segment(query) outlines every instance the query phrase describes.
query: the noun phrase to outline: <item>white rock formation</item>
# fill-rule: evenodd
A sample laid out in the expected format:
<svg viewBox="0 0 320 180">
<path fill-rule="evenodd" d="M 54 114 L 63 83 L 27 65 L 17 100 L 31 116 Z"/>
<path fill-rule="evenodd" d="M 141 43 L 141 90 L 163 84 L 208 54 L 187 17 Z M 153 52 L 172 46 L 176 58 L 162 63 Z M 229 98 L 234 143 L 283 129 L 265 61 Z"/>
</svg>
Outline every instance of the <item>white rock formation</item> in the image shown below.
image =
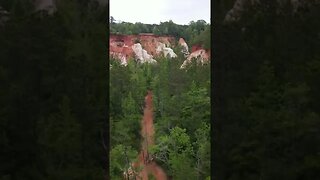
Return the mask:
<svg viewBox="0 0 320 180">
<path fill-rule="evenodd" d="M 177 56 L 171 48 L 167 47 L 166 46 L 164 43 L 159 42 L 157 46 L 156 53 L 158 54 L 162 52 L 164 53 L 162 54 L 166 57 L 172 58 L 176 58 Z"/>
<path fill-rule="evenodd" d="M 181 51 L 184 55 L 186 57 L 190 54 L 188 50 L 188 46 L 184 39 L 182 38 L 180 38 L 179 41 L 180 46 L 182 47 L 182 51 Z"/>
<path fill-rule="evenodd" d="M 163 48 L 163 52 L 165 57 L 169 56 L 167 57 L 171 58 L 176 58 L 177 56 L 171 48 Z"/>
<path fill-rule="evenodd" d="M 158 42 L 157 45 L 156 53 L 159 54 L 162 52 L 163 48 L 165 48 L 165 44 L 160 42 Z"/>
<path fill-rule="evenodd" d="M 121 61 L 121 65 L 127 66 L 128 62 L 127 64 L 127 59 L 125 54 L 119 53 L 111 52 L 111 56 L 115 58 L 120 60 Z"/>
<path fill-rule="evenodd" d="M 157 62 L 154 58 L 153 60 L 153 56 L 148 54 L 146 50 L 143 49 L 140 43 L 139 43 L 132 45 L 132 48 L 135 54 L 136 58 L 137 61 L 141 63 L 157 63 Z"/>
<path fill-rule="evenodd" d="M 184 69 L 187 65 L 187 64 L 191 63 L 192 59 L 195 58 L 197 59 L 197 63 L 202 64 L 202 65 L 208 62 L 209 60 L 209 59 L 208 55 L 204 49 L 200 49 L 190 54 L 187 58 L 183 63 L 180 68 L 180 69 Z"/>
</svg>

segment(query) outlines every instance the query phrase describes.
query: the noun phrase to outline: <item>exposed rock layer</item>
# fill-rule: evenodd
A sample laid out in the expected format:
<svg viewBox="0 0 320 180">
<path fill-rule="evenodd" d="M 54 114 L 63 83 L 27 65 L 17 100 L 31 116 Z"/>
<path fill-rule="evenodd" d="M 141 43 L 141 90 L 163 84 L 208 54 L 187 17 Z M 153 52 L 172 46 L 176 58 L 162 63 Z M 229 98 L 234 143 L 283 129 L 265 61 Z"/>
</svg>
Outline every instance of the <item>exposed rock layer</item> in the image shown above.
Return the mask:
<svg viewBox="0 0 320 180">
<path fill-rule="evenodd" d="M 210 51 L 205 50 L 199 45 L 195 45 L 191 47 L 191 54 L 187 44 L 182 37 L 180 38 L 178 44 L 174 37 L 168 36 L 158 36 L 151 34 L 129 35 L 120 35 L 110 34 L 109 44 L 110 44 L 109 54 L 115 58 L 120 60 L 122 65 L 127 65 L 127 61 L 131 58 L 136 60 L 137 62 L 142 63 L 148 62 L 149 63 L 155 63 L 157 62 L 154 58 L 161 56 L 172 58 L 176 58 L 177 54 L 173 50 L 171 47 L 174 47 L 174 45 L 179 44 L 182 48 L 182 52 L 186 59 L 181 67 L 184 68 L 191 60 L 195 58 L 203 64 L 209 61 L 210 57 Z"/>
<path fill-rule="evenodd" d="M 175 41 L 174 37 L 168 36 L 158 36 L 150 34 L 132 35 L 117 35 L 111 34 L 109 41 L 110 47 L 109 51 L 110 55 L 115 57 L 119 59 L 127 61 L 130 58 L 134 58 L 143 62 L 154 62 L 153 57 L 160 56 L 163 52 L 163 55 L 168 56 L 172 58 L 177 56 L 171 48 Z M 118 54 L 115 56 L 113 55 Z"/>
</svg>

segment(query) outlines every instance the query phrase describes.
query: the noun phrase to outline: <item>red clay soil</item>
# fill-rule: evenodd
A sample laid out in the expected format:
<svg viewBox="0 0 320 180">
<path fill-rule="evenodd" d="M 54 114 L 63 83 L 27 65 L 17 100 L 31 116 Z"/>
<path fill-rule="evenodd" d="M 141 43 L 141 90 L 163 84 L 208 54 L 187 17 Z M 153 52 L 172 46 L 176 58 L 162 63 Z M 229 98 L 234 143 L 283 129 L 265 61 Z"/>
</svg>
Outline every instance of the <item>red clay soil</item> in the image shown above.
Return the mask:
<svg viewBox="0 0 320 180">
<path fill-rule="evenodd" d="M 193 45 L 191 48 L 191 53 L 192 53 L 201 49 L 203 49 L 201 45 L 195 44 L 197 45 Z"/>
<path fill-rule="evenodd" d="M 205 56 L 208 57 L 209 60 L 211 56 L 211 50 L 209 49 L 204 49 L 201 45 L 197 44 L 195 46 L 194 44 L 191 48 L 191 54 L 200 50 L 205 50 L 206 52 Z"/>
<path fill-rule="evenodd" d="M 141 130 L 141 134 L 143 138 L 142 147 L 142 149 L 138 157 L 139 161 L 133 164 L 134 168 L 142 167 L 142 169 L 139 174 L 137 178 L 137 179 L 144 180 L 148 180 L 148 174 L 152 174 L 157 180 L 167 180 L 167 176 L 161 167 L 156 164 L 149 156 L 148 149 L 148 147 L 154 143 L 153 138 L 154 134 L 153 119 L 152 96 L 152 92 L 148 90 L 148 94 L 145 98 L 145 102 L 144 115 L 141 124 L 142 129 Z"/>
<path fill-rule="evenodd" d="M 134 57 L 134 53 L 132 49 L 132 45 L 134 45 L 138 40 L 149 55 L 150 54 L 154 56 L 157 56 L 156 50 L 159 42 L 166 44 L 167 46 L 171 46 L 175 43 L 175 38 L 170 36 L 161 36 L 145 34 L 137 35 L 121 35 L 111 34 L 109 38 L 109 43 L 110 47 L 109 52 L 110 54 L 115 53 L 119 54 L 118 53 L 122 54 L 128 58 L 133 57 Z"/>
</svg>

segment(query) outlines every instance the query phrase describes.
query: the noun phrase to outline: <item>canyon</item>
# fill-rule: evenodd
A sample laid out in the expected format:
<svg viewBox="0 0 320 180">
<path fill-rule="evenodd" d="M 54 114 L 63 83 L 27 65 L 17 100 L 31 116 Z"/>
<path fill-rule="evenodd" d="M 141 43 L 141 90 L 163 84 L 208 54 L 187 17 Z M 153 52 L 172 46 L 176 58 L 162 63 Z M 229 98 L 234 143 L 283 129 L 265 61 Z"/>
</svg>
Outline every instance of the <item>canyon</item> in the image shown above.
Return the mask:
<svg viewBox="0 0 320 180">
<path fill-rule="evenodd" d="M 205 50 L 199 45 L 192 46 L 190 53 L 189 48 L 187 44 L 183 38 L 181 38 L 177 41 L 175 37 L 171 36 L 160 36 L 149 33 L 141 33 L 137 35 L 128 35 L 114 34 L 110 34 L 109 41 L 109 55 L 114 58 L 120 60 L 121 64 L 125 66 L 127 65 L 130 59 L 134 59 L 140 63 L 157 63 L 156 58 L 163 56 L 168 58 L 173 59 L 178 57 L 178 53 L 173 50 L 175 47 L 180 46 L 182 50 L 181 51 L 184 56 L 185 60 L 181 67 L 183 68 L 190 62 L 192 58 L 196 58 L 200 59 L 200 62 L 203 63 L 208 62 L 210 58 L 210 50 Z"/>
</svg>

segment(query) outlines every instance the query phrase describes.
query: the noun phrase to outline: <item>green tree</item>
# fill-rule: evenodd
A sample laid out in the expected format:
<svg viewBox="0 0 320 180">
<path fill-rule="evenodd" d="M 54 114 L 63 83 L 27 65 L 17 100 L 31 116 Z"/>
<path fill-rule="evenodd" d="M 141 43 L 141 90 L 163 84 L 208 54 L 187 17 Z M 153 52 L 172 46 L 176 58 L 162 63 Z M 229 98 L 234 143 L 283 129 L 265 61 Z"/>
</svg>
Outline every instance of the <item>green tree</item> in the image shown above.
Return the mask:
<svg viewBox="0 0 320 180">
<path fill-rule="evenodd" d="M 197 179 L 204 179 L 208 176 L 210 175 L 211 158 L 210 130 L 210 124 L 206 123 L 202 123 L 201 127 L 200 128 L 196 130 L 195 134 L 196 138 L 195 146 L 197 150 L 196 151 L 196 164 L 195 166 L 197 174 Z"/>
<path fill-rule="evenodd" d="M 61 104 L 59 107 L 59 112 L 55 113 L 48 117 L 48 119 L 39 122 L 39 142 L 43 147 L 43 148 L 46 153 L 43 154 L 43 158 L 47 160 L 47 173 L 50 178 L 68 178 L 73 179 L 79 176 L 76 174 L 70 174 L 71 171 L 76 170 L 80 168 L 80 166 L 70 166 L 70 162 L 74 162 L 81 157 L 81 125 L 76 120 L 73 113 L 70 107 L 70 101 L 68 97 L 63 97 Z"/>
<path fill-rule="evenodd" d="M 120 144 L 111 149 L 110 154 L 111 159 L 110 160 L 110 177 L 113 179 L 122 179 L 123 177 L 123 173 L 127 171 L 130 166 L 131 168 L 131 163 L 135 161 L 136 161 L 137 155 L 138 155 L 137 151 L 133 150 L 130 146 L 125 146 Z"/>
<path fill-rule="evenodd" d="M 315 105 L 318 97 L 316 92 L 318 87 L 316 78 L 319 44 L 313 40 L 320 27 L 314 18 L 319 16 L 319 6 L 311 3 L 309 7 L 302 7 L 295 14 L 289 4 L 283 4 L 282 8 L 275 0 L 250 7 L 244 12 L 239 21 L 227 24 L 217 20 L 215 24 L 215 31 L 214 42 L 220 46 L 214 46 L 216 63 L 219 68 L 215 69 L 215 78 L 219 78 L 221 89 L 213 90 L 217 96 L 225 98 L 216 101 L 216 118 L 214 126 L 215 161 L 212 167 L 217 170 L 213 178 L 222 179 L 310 179 L 319 176 L 317 165 L 319 158 L 314 158 L 314 161 L 310 161 L 310 157 L 315 157 L 319 149 L 319 134 L 311 127 L 319 125 L 318 112 Z M 222 8 L 214 12 L 223 12 L 222 2 L 216 8 Z M 219 18 L 223 19 L 224 15 L 220 14 Z M 304 147 L 313 147 L 309 150 Z M 313 63 L 313 69 L 309 65 Z"/>
<path fill-rule="evenodd" d="M 158 138 L 158 142 L 156 146 L 151 147 L 151 152 L 155 154 L 155 158 L 163 162 L 169 170 L 169 172 L 174 178 L 179 179 L 185 178 L 190 179 L 194 179 L 196 174 L 193 168 L 192 163 L 193 159 L 192 158 L 194 154 L 192 145 L 189 137 L 186 133 L 187 130 L 176 127 L 170 130 L 170 136 L 162 136 Z"/>
</svg>

